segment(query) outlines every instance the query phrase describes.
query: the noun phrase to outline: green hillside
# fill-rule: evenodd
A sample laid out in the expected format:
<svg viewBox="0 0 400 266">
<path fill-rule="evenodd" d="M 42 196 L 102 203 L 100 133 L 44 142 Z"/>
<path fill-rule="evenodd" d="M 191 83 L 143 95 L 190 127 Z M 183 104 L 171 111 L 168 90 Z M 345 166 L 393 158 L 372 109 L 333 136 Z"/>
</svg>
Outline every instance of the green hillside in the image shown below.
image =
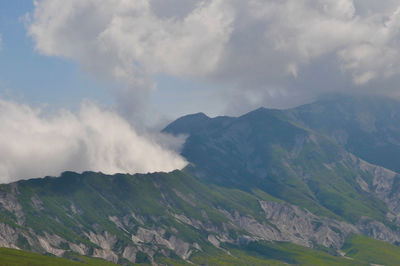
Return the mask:
<svg viewBox="0 0 400 266">
<path fill-rule="evenodd" d="M 388 243 L 363 236 L 358 235 L 354 235 L 347 240 L 344 245 L 342 249 L 346 252 L 346 256 L 359 260 L 365 261 L 369 263 L 377 264 L 382 265 L 400 265 L 400 247 L 392 245 Z"/>
<path fill-rule="evenodd" d="M 91 266 L 110 266 L 115 264 L 99 259 L 73 255 L 69 255 L 69 259 L 64 258 L 60 258 L 52 256 L 46 256 L 24 251 L 14 249 L 6 248 L 0 248 L 0 265 L 5 266 L 70 266 L 68 265 L 74 266 L 84 265 Z"/>
</svg>

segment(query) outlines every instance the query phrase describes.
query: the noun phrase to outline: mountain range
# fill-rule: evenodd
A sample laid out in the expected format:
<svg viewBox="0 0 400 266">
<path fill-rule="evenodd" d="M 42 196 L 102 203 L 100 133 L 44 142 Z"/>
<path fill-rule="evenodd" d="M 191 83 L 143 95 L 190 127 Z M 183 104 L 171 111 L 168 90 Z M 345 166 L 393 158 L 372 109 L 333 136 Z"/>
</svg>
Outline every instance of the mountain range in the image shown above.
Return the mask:
<svg viewBox="0 0 400 266">
<path fill-rule="evenodd" d="M 75 173 L 66 171 L 59 177 L 44 177 L 0 185 L 0 247 L 0 262 L 24 256 L 28 259 L 37 255 L 29 252 L 44 254 L 46 259 L 51 260 L 50 255 L 65 258 L 71 265 L 87 263 L 92 257 L 104 259 L 101 263 L 177 265 L 279 265 L 292 264 L 315 265 L 367 265 L 371 264 L 400 265 L 400 127 L 400 102 L 386 98 L 373 96 L 334 96 L 309 104 L 286 110 L 260 108 L 239 117 L 224 116 L 211 118 L 202 113 L 183 116 L 170 124 L 162 131 L 168 134 L 187 137 L 181 152 L 189 163 L 185 168 L 168 173 L 128 174 L 107 175 L 93 172 Z"/>
</svg>

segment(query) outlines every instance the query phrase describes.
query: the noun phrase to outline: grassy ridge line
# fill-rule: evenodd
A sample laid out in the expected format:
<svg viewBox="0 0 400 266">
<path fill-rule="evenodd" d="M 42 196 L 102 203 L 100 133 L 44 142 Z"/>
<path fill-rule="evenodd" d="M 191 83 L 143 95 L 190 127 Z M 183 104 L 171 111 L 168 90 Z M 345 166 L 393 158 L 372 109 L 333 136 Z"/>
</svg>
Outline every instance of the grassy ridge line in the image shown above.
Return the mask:
<svg viewBox="0 0 400 266">
<path fill-rule="evenodd" d="M 0 248 L 0 265 L 5 266 L 44 266 L 48 265 L 55 266 L 70 266 L 68 265 L 75 266 L 83 265 L 90 266 L 106 266 L 117 265 L 110 262 L 103 260 L 94 258 L 90 258 L 81 256 L 71 256 L 72 260 L 65 258 L 54 257 L 43 255 L 38 254 L 30 252 L 7 248 Z"/>
</svg>

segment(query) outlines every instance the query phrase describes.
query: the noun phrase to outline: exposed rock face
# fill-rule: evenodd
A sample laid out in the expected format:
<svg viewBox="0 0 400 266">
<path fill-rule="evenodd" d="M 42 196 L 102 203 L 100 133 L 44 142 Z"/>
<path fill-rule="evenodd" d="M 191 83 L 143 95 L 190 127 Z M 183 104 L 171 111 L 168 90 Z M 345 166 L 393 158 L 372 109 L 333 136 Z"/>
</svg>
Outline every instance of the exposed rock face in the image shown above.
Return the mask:
<svg viewBox="0 0 400 266">
<path fill-rule="evenodd" d="M 260 201 L 260 204 L 265 213 L 266 220 L 263 222 L 258 221 L 252 217 L 242 216 L 237 211 L 232 214 L 224 210 L 219 210 L 232 221 L 234 225 L 248 232 L 250 236 L 243 236 L 239 237 L 239 241 L 265 240 L 272 241 L 283 241 L 290 242 L 309 247 L 313 247 L 316 244 L 339 251 L 348 235 L 353 234 L 363 234 L 370 237 L 392 243 L 399 243 L 400 233 L 391 229 L 382 223 L 369 218 L 364 217 L 355 225 L 345 222 L 317 216 L 308 211 L 295 206 L 280 202 L 274 202 Z M 218 246 L 221 239 L 209 234 L 208 239 L 213 245 Z M 224 241 L 229 243 L 229 240 Z"/>
<path fill-rule="evenodd" d="M 260 201 L 260 204 L 265 213 L 265 221 L 261 222 L 252 217 L 246 216 L 242 216 L 237 212 L 231 214 L 224 210 L 219 210 L 227 217 L 239 228 L 243 229 L 251 235 L 253 240 L 286 241 L 309 247 L 313 247 L 316 244 L 335 249 L 340 249 L 344 242 L 346 237 L 351 233 L 359 233 L 359 230 L 354 226 L 348 223 L 343 222 L 317 216 L 305 210 L 301 210 L 299 207 L 283 203 L 275 202 Z M 216 241 L 209 237 L 209 241 L 215 245 Z"/>
<path fill-rule="evenodd" d="M 35 195 L 36 196 L 32 196 L 31 199 L 32 204 L 34 207 L 35 208 L 39 210 L 43 210 L 44 209 L 43 206 L 43 202 Z"/>
<path fill-rule="evenodd" d="M 400 236 L 399 231 L 395 231 L 386 226 L 383 223 L 376 221 L 369 219 L 371 218 L 363 217 L 359 222 L 357 225 L 361 233 L 376 239 L 392 243 L 400 243 Z"/>
<path fill-rule="evenodd" d="M 102 258 L 109 261 L 116 263 L 118 262 L 118 257 L 113 251 L 104 249 L 94 249 L 92 256 L 95 257 Z"/>
<path fill-rule="evenodd" d="M 6 224 L 2 223 L 0 223 L 0 246 L 4 247 L 13 248 L 19 248 L 14 244 L 16 243 L 18 238 L 18 234 L 16 232 L 12 227 Z"/>
<path fill-rule="evenodd" d="M 137 248 L 136 248 L 132 246 L 126 246 L 122 254 L 122 257 L 130 261 L 131 262 L 135 262 L 136 260 Z"/>
<path fill-rule="evenodd" d="M 24 214 L 22 210 L 22 207 L 18 201 L 15 195 L 16 194 L 18 193 L 18 189 L 16 184 L 13 184 L 11 193 L 0 191 L 0 201 L 1 207 L 8 211 L 12 213 L 16 216 L 18 225 L 22 225 L 24 222 Z"/>
<path fill-rule="evenodd" d="M 179 256 L 184 259 L 188 259 L 192 251 L 190 249 L 191 245 L 176 237 L 172 235 L 167 239 L 163 237 L 165 230 L 161 229 L 157 230 L 151 230 L 140 227 L 139 228 L 136 235 L 132 235 L 132 238 L 135 243 L 144 243 L 148 244 L 152 243 L 158 245 L 164 246 L 169 249 L 175 252 Z"/>
<path fill-rule="evenodd" d="M 111 250 L 117 241 L 117 237 L 116 236 L 109 233 L 110 232 L 105 231 L 103 234 L 99 234 L 97 233 L 91 232 L 88 234 L 86 234 L 87 238 L 93 243 L 101 247 L 102 249 L 107 250 Z"/>
<path fill-rule="evenodd" d="M 362 170 L 367 171 L 372 174 L 373 178 L 372 188 L 368 187 L 376 196 L 386 202 L 390 210 L 397 214 L 400 214 L 400 187 L 395 185 L 400 183 L 400 175 L 392 171 L 379 166 L 374 165 L 360 159 L 358 159 L 359 165 Z"/>
<path fill-rule="evenodd" d="M 83 244 L 81 243 L 78 245 L 79 244 L 69 243 L 69 246 L 71 250 L 81 255 L 84 255 L 89 254 L 89 248 Z"/>
<path fill-rule="evenodd" d="M 276 239 L 276 240 L 293 242 L 302 245 L 312 247 L 314 243 L 331 248 L 340 249 L 345 240 L 346 236 L 352 233 L 357 233 L 358 231 L 356 227 L 347 223 L 325 218 L 319 217 L 305 210 L 300 209 L 299 207 L 282 203 L 261 201 L 260 204 L 266 215 L 267 220 L 273 224 L 278 230 L 280 239 Z"/>
<path fill-rule="evenodd" d="M 46 235 L 46 237 L 37 236 L 38 239 L 40 244 L 45 251 L 52 254 L 57 256 L 61 256 L 64 254 L 65 250 L 54 248 L 53 245 L 56 246 L 57 241 L 59 245 L 59 240 L 58 242 L 59 237 L 57 236 L 53 237 Z"/>
</svg>

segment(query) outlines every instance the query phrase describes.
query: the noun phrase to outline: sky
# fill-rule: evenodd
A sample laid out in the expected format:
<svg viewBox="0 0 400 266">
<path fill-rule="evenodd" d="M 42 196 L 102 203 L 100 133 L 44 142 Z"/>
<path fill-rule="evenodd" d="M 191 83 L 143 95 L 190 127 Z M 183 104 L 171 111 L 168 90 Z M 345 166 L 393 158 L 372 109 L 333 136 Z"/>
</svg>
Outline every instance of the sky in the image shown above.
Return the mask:
<svg viewBox="0 0 400 266">
<path fill-rule="evenodd" d="M 47 56 L 35 51 L 35 41 L 27 34 L 26 15 L 31 13 L 34 9 L 34 2 L 29 0 L 17 0 L 13 1 L 0 1 L 0 34 L 2 38 L 0 54 L 0 95 L 7 98 L 25 102 L 35 106 L 45 106 L 52 109 L 65 108 L 76 110 L 79 106 L 82 99 L 89 99 L 105 105 L 111 106 L 116 104 L 111 91 L 106 88 L 114 86 L 103 81 L 98 81 L 96 77 L 84 71 L 77 62 L 68 58 Z M 153 120 L 149 117 L 151 123 L 158 122 L 162 115 L 161 121 L 169 121 L 183 115 L 202 111 L 207 112 L 211 115 L 219 115 L 222 110 L 214 100 L 212 89 L 216 86 L 205 81 L 195 81 L 159 74 L 154 77 L 159 88 L 154 90 L 149 100 L 149 104 L 153 109 Z M 201 97 L 204 101 L 197 101 Z"/>
<path fill-rule="evenodd" d="M 0 143 L 0 179 L 7 181 L 36 176 L 55 175 L 65 170 L 95 170 L 108 173 L 125 172 L 167 171 L 185 166 L 186 160 L 179 156 L 179 147 L 185 137 L 174 138 L 156 132 L 166 123 L 182 115 L 201 111 L 211 116 L 222 115 L 239 115 L 261 106 L 272 108 L 286 108 L 310 102 L 328 93 L 370 93 L 399 98 L 400 68 L 400 1 L 396 0 L 186 0 L 18 0 L 9 1 L 1 0 L 0 8 L 0 134 L 6 137 Z M 50 162 L 46 166 L 34 168 L 34 160 Z"/>
</svg>

